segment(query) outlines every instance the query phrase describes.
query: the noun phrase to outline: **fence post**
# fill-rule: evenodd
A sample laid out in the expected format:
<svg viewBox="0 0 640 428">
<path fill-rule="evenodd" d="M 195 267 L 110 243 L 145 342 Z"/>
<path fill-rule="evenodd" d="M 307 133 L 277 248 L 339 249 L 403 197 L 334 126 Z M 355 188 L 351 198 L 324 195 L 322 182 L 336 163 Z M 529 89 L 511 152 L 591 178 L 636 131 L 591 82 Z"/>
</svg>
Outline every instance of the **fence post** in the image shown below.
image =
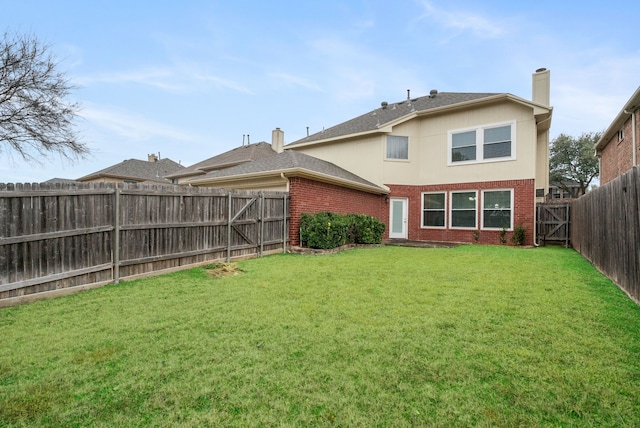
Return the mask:
<svg viewBox="0 0 640 428">
<path fill-rule="evenodd" d="M 262 257 L 264 248 L 264 218 L 265 202 L 265 198 L 264 191 L 260 191 L 260 200 L 259 217 L 258 222 L 259 220 L 259 252 L 258 257 Z"/>
<path fill-rule="evenodd" d="M 119 266 L 120 264 L 120 257 L 119 253 L 120 245 L 120 189 L 118 183 L 115 186 L 114 198 L 115 196 L 114 207 L 114 242 L 112 252 L 113 250 L 113 261 L 114 265 L 113 269 L 114 283 L 118 285 L 120 278 Z"/>
<path fill-rule="evenodd" d="M 232 225 L 232 194 L 230 190 L 228 193 L 228 217 L 227 222 L 228 220 L 227 235 L 227 254 L 226 261 L 228 264 L 231 260 L 231 247 Z"/>
<path fill-rule="evenodd" d="M 567 202 L 565 211 L 566 215 L 565 217 L 566 225 L 566 230 L 565 237 L 566 235 L 565 244 L 565 248 L 569 248 L 570 236 L 570 213 L 571 205 Z"/>
<path fill-rule="evenodd" d="M 283 253 L 287 253 L 287 236 L 288 232 L 287 223 L 287 214 L 288 216 L 287 207 L 287 196 L 286 193 L 283 197 L 284 204 L 283 209 Z"/>
</svg>

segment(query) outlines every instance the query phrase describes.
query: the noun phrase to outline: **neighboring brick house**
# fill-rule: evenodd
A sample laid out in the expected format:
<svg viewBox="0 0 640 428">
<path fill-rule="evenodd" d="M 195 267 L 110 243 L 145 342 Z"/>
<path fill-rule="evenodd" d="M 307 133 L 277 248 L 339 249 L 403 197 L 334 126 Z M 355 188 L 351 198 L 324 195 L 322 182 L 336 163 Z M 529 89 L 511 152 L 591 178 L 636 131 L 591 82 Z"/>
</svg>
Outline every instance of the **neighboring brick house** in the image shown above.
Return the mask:
<svg viewBox="0 0 640 428">
<path fill-rule="evenodd" d="M 84 182 L 94 182 L 117 183 L 123 182 L 132 183 L 150 182 L 155 183 L 169 184 L 172 182 L 164 177 L 168 175 L 176 172 L 185 168 L 185 167 L 168 158 L 160 159 L 156 155 L 150 154 L 147 161 L 135 159 L 129 159 L 96 172 L 80 177 L 75 181 Z"/>
<path fill-rule="evenodd" d="M 284 146 L 284 136 L 280 128 L 273 131 L 272 147 L 278 154 L 272 157 L 216 171 L 187 180 L 183 184 L 259 190 L 283 190 L 291 193 L 291 216 L 290 238 L 292 245 L 298 244 L 299 213 L 326 211 L 367 214 L 380 218 L 387 226 L 386 238 L 434 241 L 499 243 L 502 229 L 511 232 L 517 225 L 525 228 L 526 244 L 533 244 L 536 201 L 542 201 L 549 186 L 549 130 L 552 114 L 549 104 L 550 72 L 540 68 L 533 75 L 533 101 L 505 93 L 458 93 L 431 91 L 430 95 L 391 103 L 384 102 L 377 109 Z"/>
<path fill-rule="evenodd" d="M 640 86 L 638 88 L 603 134 L 599 141 L 596 144 L 596 154 L 600 159 L 600 184 L 603 185 L 629 170 L 640 162 L 640 144 L 637 142 L 640 137 Z"/>
</svg>

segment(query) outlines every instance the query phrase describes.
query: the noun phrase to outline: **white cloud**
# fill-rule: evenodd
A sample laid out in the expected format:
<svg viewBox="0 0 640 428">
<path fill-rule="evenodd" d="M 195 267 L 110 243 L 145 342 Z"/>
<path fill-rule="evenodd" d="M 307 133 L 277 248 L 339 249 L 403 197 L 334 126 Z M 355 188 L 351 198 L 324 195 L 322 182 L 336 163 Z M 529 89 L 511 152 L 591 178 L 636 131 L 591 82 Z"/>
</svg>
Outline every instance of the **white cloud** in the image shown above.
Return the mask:
<svg viewBox="0 0 640 428">
<path fill-rule="evenodd" d="M 572 135 L 578 135 L 584 132 L 601 131 L 607 128 L 640 84 L 635 71 L 640 67 L 640 57 L 636 55 L 629 55 L 606 48 L 595 48 L 579 51 L 568 46 L 557 46 L 552 63 L 558 63 L 557 67 L 551 69 L 551 103 L 554 107 L 554 117 L 552 127 L 552 136 L 562 132 Z M 576 52 L 572 55 L 564 52 Z"/>
<path fill-rule="evenodd" d="M 227 79 L 212 75 L 199 75 L 196 77 L 200 80 L 205 81 L 212 82 L 215 86 L 229 89 L 238 92 L 251 95 L 253 93 L 250 89 L 243 85 L 237 82 Z"/>
<path fill-rule="evenodd" d="M 503 28 L 494 24 L 495 20 L 488 19 L 481 15 L 468 12 L 456 11 L 449 11 L 434 6 L 430 0 L 416 0 L 417 4 L 422 7 L 423 13 L 418 17 L 416 22 L 427 20 L 444 27 L 463 32 L 471 32 L 475 35 L 482 38 L 496 38 L 502 35 L 504 32 Z"/>
<path fill-rule="evenodd" d="M 111 110 L 92 106 L 83 108 L 81 116 L 87 121 L 88 126 L 92 125 L 109 131 L 125 140 L 136 141 L 148 141 L 160 137 L 167 140 L 179 142 L 193 142 L 202 138 L 191 133 L 173 127 L 164 123 L 152 120 L 138 114 L 117 110 Z"/>
<path fill-rule="evenodd" d="M 175 74 L 172 70 L 164 68 L 150 68 L 148 69 L 135 71 L 114 73 L 80 77 L 75 78 L 75 82 L 81 85 L 88 86 L 97 83 L 122 84 L 132 83 L 150 86 L 167 91 L 174 92 L 183 90 L 184 86 L 171 81 L 174 79 Z"/>
<path fill-rule="evenodd" d="M 321 87 L 317 84 L 307 79 L 289 74 L 287 73 L 279 72 L 269 74 L 269 76 L 275 79 L 280 80 L 292 85 L 298 86 L 315 91 L 322 92 Z"/>
</svg>

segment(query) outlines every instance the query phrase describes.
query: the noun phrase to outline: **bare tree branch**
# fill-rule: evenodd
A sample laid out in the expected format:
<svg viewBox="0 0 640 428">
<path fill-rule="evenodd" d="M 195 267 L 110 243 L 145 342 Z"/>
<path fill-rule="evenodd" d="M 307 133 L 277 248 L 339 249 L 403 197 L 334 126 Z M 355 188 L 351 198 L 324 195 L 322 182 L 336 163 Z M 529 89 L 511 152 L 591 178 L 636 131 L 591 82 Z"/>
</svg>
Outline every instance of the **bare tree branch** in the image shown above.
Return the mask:
<svg viewBox="0 0 640 428">
<path fill-rule="evenodd" d="M 50 46 L 39 41 L 36 37 L 28 35 L 11 35 L 6 32 L 0 40 L 0 152 L 16 151 L 27 161 L 34 161 L 50 153 L 58 153 L 70 159 L 85 156 L 89 153 L 88 147 L 78 140 L 74 127 L 74 121 L 79 110 L 79 104 L 67 102 L 66 98 L 74 88 L 64 73 L 57 70 L 58 64 L 49 52 Z"/>
</svg>

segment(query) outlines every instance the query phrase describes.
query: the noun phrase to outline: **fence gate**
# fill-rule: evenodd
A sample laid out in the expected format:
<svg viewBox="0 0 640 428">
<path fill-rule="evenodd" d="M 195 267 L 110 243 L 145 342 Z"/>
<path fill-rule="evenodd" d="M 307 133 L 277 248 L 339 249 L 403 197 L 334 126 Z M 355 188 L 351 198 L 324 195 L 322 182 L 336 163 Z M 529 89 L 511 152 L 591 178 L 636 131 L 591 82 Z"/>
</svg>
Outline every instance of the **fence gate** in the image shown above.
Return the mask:
<svg viewBox="0 0 640 428">
<path fill-rule="evenodd" d="M 560 242 L 564 243 L 565 247 L 569 247 L 570 241 L 570 209 L 571 205 L 568 203 L 539 203 L 537 206 L 537 241 L 543 245 L 549 242 Z"/>
</svg>

